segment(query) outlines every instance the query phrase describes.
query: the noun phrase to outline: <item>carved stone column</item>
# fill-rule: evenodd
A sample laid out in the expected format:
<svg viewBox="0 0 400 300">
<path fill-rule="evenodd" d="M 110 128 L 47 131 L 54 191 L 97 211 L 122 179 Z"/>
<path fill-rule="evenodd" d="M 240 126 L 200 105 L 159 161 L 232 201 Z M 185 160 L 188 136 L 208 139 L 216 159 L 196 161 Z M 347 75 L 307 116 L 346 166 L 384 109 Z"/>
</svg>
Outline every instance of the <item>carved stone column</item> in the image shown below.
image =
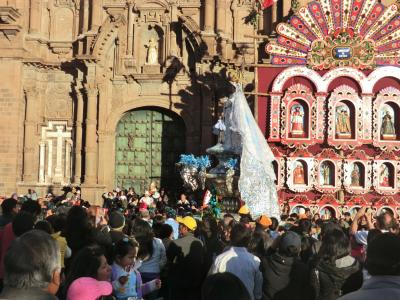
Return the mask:
<svg viewBox="0 0 400 300">
<path fill-rule="evenodd" d="M 133 54 L 133 25 L 134 21 L 133 12 L 133 4 L 134 3 L 130 2 L 128 4 L 128 27 L 127 46 L 127 53 L 125 53 L 129 56 L 132 56 Z"/>
<path fill-rule="evenodd" d="M 30 0 L 30 4 L 29 29 L 29 33 L 32 34 L 36 34 L 40 32 L 41 16 L 41 0 Z"/>
<path fill-rule="evenodd" d="M 77 101 L 76 106 L 76 111 L 75 134 L 75 148 L 74 150 L 75 162 L 74 183 L 81 183 L 82 169 L 81 171 L 82 159 L 82 134 L 83 112 L 83 107 L 84 103 L 83 99 L 82 90 L 78 87 L 76 90 Z"/>
<path fill-rule="evenodd" d="M 228 9 L 226 4 L 226 0 L 217 0 L 216 10 L 217 12 L 217 27 L 216 32 L 218 33 L 225 32 L 226 26 L 226 9 Z"/>
<path fill-rule="evenodd" d="M 204 31 L 208 32 L 212 32 L 214 31 L 215 23 L 215 0 L 205 0 L 205 14 L 204 27 Z"/>
<path fill-rule="evenodd" d="M 92 10 L 91 29 L 92 31 L 96 31 L 101 27 L 102 23 L 102 17 L 103 3 L 102 5 L 103 0 L 95 0 L 97 1 L 92 1 Z"/>
<path fill-rule="evenodd" d="M 35 159 L 34 155 L 35 141 L 34 137 L 35 135 L 35 128 L 37 115 L 36 108 L 36 103 L 38 96 L 38 91 L 35 87 L 25 88 L 26 101 L 26 105 L 24 131 L 24 157 L 23 164 L 24 162 L 23 171 L 23 181 L 28 182 L 33 182 L 35 179 L 34 165 Z"/>
<path fill-rule="evenodd" d="M 86 127 L 86 131 L 85 162 L 85 178 L 84 182 L 89 185 L 97 183 L 96 177 L 97 163 L 97 134 L 96 130 L 97 118 L 97 113 L 98 89 L 95 87 L 88 84 L 85 87 L 85 91 L 87 95 L 87 104 Z"/>
<path fill-rule="evenodd" d="M 83 27 L 82 32 L 84 33 L 88 31 L 89 29 L 89 0 L 84 0 L 83 9 Z"/>
</svg>

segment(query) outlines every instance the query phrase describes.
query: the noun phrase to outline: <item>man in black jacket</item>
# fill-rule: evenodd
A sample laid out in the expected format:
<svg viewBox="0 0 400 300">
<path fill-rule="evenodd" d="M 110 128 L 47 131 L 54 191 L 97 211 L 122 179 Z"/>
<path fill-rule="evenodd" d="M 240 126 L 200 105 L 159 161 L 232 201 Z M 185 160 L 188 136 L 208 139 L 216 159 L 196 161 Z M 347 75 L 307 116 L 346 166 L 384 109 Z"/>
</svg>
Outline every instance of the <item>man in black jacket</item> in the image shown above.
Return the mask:
<svg viewBox="0 0 400 300">
<path fill-rule="evenodd" d="M 299 254 L 301 250 L 301 239 L 299 235 L 291 231 L 287 231 L 282 237 L 278 237 L 278 252 L 264 258 L 262 262 L 262 268 L 264 281 L 263 284 L 263 300 L 279 300 L 281 299 L 302 300 L 310 299 L 310 290 L 308 277 L 309 271 L 307 265 L 302 262 L 299 257 Z"/>
</svg>

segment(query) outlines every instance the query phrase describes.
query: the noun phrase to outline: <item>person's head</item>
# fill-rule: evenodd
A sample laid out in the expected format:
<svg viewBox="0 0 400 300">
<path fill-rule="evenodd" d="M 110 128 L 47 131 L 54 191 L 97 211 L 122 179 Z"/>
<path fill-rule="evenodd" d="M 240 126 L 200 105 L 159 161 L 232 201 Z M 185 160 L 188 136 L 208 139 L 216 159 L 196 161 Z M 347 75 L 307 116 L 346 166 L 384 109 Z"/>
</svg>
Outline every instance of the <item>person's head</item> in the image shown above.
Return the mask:
<svg viewBox="0 0 400 300">
<path fill-rule="evenodd" d="M 177 217 L 176 219 L 179 224 L 179 232 L 181 236 L 184 236 L 188 234 L 188 233 L 192 233 L 196 230 L 197 226 L 197 222 L 196 221 L 193 217 L 189 216 L 185 216 L 187 217 Z"/>
<path fill-rule="evenodd" d="M 50 223 L 51 222 L 45 221 L 47 220 L 44 220 L 37 222 L 34 227 L 34 229 L 41 230 L 47 233 L 47 234 L 51 234 L 55 232 L 54 231 Z"/>
<path fill-rule="evenodd" d="M 128 267 L 133 267 L 135 263 L 139 248 L 139 244 L 135 241 L 137 240 L 127 238 L 123 238 L 123 239 L 116 243 L 114 250 L 114 259 L 116 263 L 120 266 L 125 269 Z"/>
<path fill-rule="evenodd" d="M 233 214 L 227 213 L 225 215 L 224 213 L 223 219 L 224 225 L 228 225 L 233 219 L 234 221 L 234 217 L 231 215 Z"/>
<path fill-rule="evenodd" d="M 321 259 L 334 263 L 338 259 L 342 258 L 350 254 L 350 243 L 349 239 L 344 232 L 340 229 L 334 229 L 328 232 L 323 235 L 322 240 L 321 247 L 318 254 Z"/>
<path fill-rule="evenodd" d="M 255 255 L 261 258 L 261 257 L 265 256 L 268 250 L 272 243 L 271 239 L 269 235 L 266 231 L 262 230 L 256 230 L 252 233 L 250 241 L 248 245 L 248 250 Z"/>
<path fill-rule="evenodd" d="M 299 233 L 304 234 L 309 234 L 311 230 L 311 226 L 312 224 L 310 220 L 308 219 L 301 219 L 300 221 L 299 219 L 298 225 Z"/>
<path fill-rule="evenodd" d="M 164 239 L 167 238 L 172 239 L 173 235 L 173 227 L 168 224 L 162 224 L 159 231 L 159 237 L 160 239 Z"/>
<path fill-rule="evenodd" d="M 24 202 L 21 207 L 21 211 L 24 211 L 29 213 L 33 216 L 35 220 L 39 216 L 41 212 L 41 208 L 38 202 L 33 200 L 28 200 Z"/>
<path fill-rule="evenodd" d="M 168 218 L 170 218 L 175 219 L 176 217 L 176 210 L 174 210 L 174 209 L 170 207 L 166 207 L 165 210 L 167 219 Z"/>
<path fill-rule="evenodd" d="M 243 283 L 238 277 L 233 274 L 228 272 L 218 273 L 208 276 L 204 282 L 202 288 L 202 300 L 250 300 L 251 297 L 247 289 Z"/>
<path fill-rule="evenodd" d="M 118 231 L 122 231 L 125 225 L 125 219 L 124 215 L 120 212 L 116 211 L 114 211 L 110 213 L 109 218 L 109 225 L 112 230 Z"/>
<path fill-rule="evenodd" d="M 289 257 L 294 257 L 298 256 L 301 250 L 301 240 L 300 236 L 296 233 L 292 231 L 287 231 L 282 235 L 280 240 L 279 243 L 279 253 L 284 256 Z"/>
<path fill-rule="evenodd" d="M 336 230 L 340 230 L 341 232 L 341 226 L 331 221 L 323 221 L 323 222 L 319 224 L 321 224 L 321 237 L 322 237 L 326 234 L 328 234 L 332 231 Z"/>
<path fill-rule="evenodd" d="M 181 201 L 185 201 L 186 202 L 187 201 L 187 197 L 186 194 L 182 193 L 180 195 L 180 199 Z"/>
<path fill-rule="evenodd" d="M 376 225 L 379 230 L 384 231 L 389 231 L 395 228 L 396 228 L 396 221 L 392 214 L 388 212 L 383 212 L 385 213 L 381 213 L 376 219 Z"/>
<path fill-rule="evenodd" d="M 204 234 L 208 237 L 206 238 L 211 238 L 212 236 L 216 236 L 218 232 L 218 226 L 217 222 L 214 217 L 209 216 L 205 216 L 203 219 L 203 226 Z"/>
<path fill-rule="evenodd" d="M 51 225 L 55 233 L 56 232 L 64 232 L 66 224 L 66 215 L 64 214 L 56 214 L 48 217 L 46 219 Z"/>
<path fill-rule="evenodd" d="M 49 235 L 44 232 L 37 230 L 33 230 L 24 234 L 18 238 L 12 243 L 5 256 L 4 264 L 5 270 L 4 285 L 13 288 L 22 289 L 37 288 L 46 290 L 54 294 L 57 292 L 60 282 L 60 274 L 61 266 L 59 258 L 59 250 L 56 241 Z"/>
<path fill-rule="evenodd" d="M 381 234 L 376 236 L 368 243 L 366 263 L 366 268 L 371 276 L 400 276 L 400 237 L 396 235 L 389 233 Z"/>
<path fill-rule="evenodd" d="M 275 231 L 277 230 L 279 224 L 278 220 L 274 217 L 269 218 L 271 219 L 271 225 L 269 227 L 270 230 Z"/>
<path fill-rule="evenodd" d="M 137 255 L 140 259 L 144 260 L 149 258 L 152 256 L 153 252 L 153 242 L 154 234 L 152 229 L 148 222 L 145 221 L 141 219 L 135 219 L 132 228 L 132 233 L 136 240 L 139 244 L 140 245 L 139 250 Z"/>
<path fill-rule="evenodd" d="M 18 237 L 34 228 L 35 220 L 32 214 L 25 211 L 20 211 L 15 217 L 12 222 L 12 228 L 14 235 Z"/>
<path fill-rule="evenodd" d="M 250 241 L 251 237 L 251 233 L 249 229 L 247 228 L 245 224 L 240 223 L 236 224 L 235 224 L 231 230 L 230 235 L 231 245 L 235 247 L 247 247 Z"/>
<path fill-rule="evenodd" d="M 104 250 L 100 247 L 96 245 L 92 245 L 81 249 L 76 255 L 73 260 L 71 264 L 69 272 L 67 276 L 67 286 L 71 284 L 75 279 L 82 277 L 90 277 L 100 281 L 109 281 L 111 274 L 111 268 L 108 264 L 106 259 Z"/>
<path fill-rule="evenodd" d="M 306 217 L 310 219 L 312 216 L 310 209 L 311 208 L 305 208 L 305 215 L 308 216 Z"/>
<path fill-rule="evenodd" d="M 146 220 L 150 219 L 150 214 L 148 210 L 147 209 L 143 209 L 141 210 L 140 211 L 140 218 L 144 220 Z"/>
<path fill-rule="evenodd" d="M 18 202 L 16 199 L 12 198 L 7 198 L 9 199 L 5 199 L 1 204 L 2 212 L 3 215 L 8 216 L 13 216 L 17 214 L 19 210 Z"/>
<path fill-rule="evenodd" d="M 344 218 L 345 221 L 350 222 L 351 220 L 351 214 L 348 212 L 346 212 L 343 214 Z"/>
</svg>

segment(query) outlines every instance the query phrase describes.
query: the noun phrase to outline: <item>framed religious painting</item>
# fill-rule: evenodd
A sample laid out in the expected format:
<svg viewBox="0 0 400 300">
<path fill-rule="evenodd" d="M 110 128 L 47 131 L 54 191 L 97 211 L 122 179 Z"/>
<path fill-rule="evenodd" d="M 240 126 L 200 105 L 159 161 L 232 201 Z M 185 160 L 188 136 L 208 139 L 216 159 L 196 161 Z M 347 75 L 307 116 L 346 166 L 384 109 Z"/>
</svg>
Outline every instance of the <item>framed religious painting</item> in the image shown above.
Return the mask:
<svg viewBox="0 0 400 300">
<path fill-rule="evenodd" d="M 332 149 L 323 149 L 323 151 L 317 154 L 315 158 L 314 177 L 315 175 L 315 189 L 323 193 L 332 193 L 336 192 L 341 188 L 342 184 L 342 157 L 338 154 Z"/>
<path fill-rule="evenodd" d="M 363 116 L 362 101 L 357 92 L 352 88 L 346 85 L 342 85 L 333 90 L 328 102 L 328 144 L 338 149 L 352 149 L 363 144 Z"/>
<path fill-rule="evenodd" d="M 372 174 L 372 161 L 370 157 L 366 155 L 364 151 L 360 150 L 355 150 L 344 160 L 343 169 L 343 185 L 347 192 L 354 194 L 364 194 L 370 191 L 371 186 Z"/>
<path fill-rule="evenodd" d="M 380 91 L 373 103 L 373 145 L 383 150 L 387 149 L 390 150 L 400 150 L 400 91 L 393 87 L 387 87 Z"/>
<path fill-rule="evenodd" d="M 301 147 L 305 148 L 319 141 L 315 138 L 315 131 L 317 130 L 316 101 L 310 89 L 304 85 L 300 84 L 296 84 L 289 87 L 284 96 L 281 102 L 281 142 L 290 147 Z"/>
<path fill-rule="evenodd" d="M 400 170 L 400 164 L 399 157 L 392 152 L 383 152 L 376 157 L 373 162 L 373 184 L 374 190 L 378 193 L 382 195 L 393 195 L 399 192 Z"/>
<path fill-rule="evenodd" d="M 281 153 L 279 149 L 275 147 L 271 147 L 271 151 L 272 151 L 275 158 L 272 162 L 276 178 L 275 181 L 277 189 L 278 190 L 282 189 L 284 187 L 285 183 L 285 175 L 284 177 L 285 169 L 285 158 L 283 153 Z"/>
<path fill-rule="evenodd" d="M 306 150 L 302 149 L 297 149 L 297 150 L 289 154 L 286 160 L 286 183 L 289 189 L 295 192 L 305 192 L 310 190 L 313 188 L 315 179 L 313 171 L 314 167 L 314 158 L 312 154 Z"/>
</svg>

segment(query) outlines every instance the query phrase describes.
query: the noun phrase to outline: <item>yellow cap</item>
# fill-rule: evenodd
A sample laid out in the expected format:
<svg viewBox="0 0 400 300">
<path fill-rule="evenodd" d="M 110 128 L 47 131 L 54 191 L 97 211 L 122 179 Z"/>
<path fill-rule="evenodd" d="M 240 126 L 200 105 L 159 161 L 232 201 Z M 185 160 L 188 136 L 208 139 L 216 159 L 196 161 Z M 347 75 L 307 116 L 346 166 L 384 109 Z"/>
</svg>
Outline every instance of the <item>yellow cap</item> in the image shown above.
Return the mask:
<svg viewBox="0 0 400 300">
<path fill-rule="evenodd" d="M 239 210 L 238 213 L 241 214 L 246 215 L 250 213 L 249 209 L 247 205 L 243 205 Z"/>
<path fill-rule="evenodd" d="M 197 224 L 195 219 L 193 217 L 187 216 L 183 218 L 181 217 L 177 217 L 176 220 L 177 222 L 182 224 L 186 226 L 188 228 L 193 231 L 194 230 L 197 228 Z"/>
</svg>

